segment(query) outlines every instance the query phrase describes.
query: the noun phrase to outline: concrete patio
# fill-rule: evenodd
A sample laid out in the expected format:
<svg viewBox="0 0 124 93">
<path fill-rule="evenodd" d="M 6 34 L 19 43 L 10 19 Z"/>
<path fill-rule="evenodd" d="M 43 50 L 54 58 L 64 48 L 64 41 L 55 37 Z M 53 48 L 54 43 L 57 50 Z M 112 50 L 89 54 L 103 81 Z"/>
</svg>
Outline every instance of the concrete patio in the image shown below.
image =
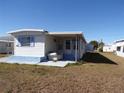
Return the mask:
<svg viewBox="0 0 124 93">
<path fill-rule="evenodd" d="M 34 61 L 34 62 L 29 60 L 25 60 L 25 62 L 23 58 L 23 61 L 19 59 L 17 61 L 17 57 L 16 60 L 11 60 L 11 57 L 2 57 L 1 59 L 0 57 L 0 62 L 3 63 L 8 63 L 15 64 L 13 63 L 24 64 L 29 64 L 36 65 L 49 66 L 62 67 L 64 67 L 70 63 L 77 63 L 74 61 L 62 61 L 64 60 L 60 61 L 55 61 L 57 62 L 51 61 L 46 61 L 42 62 Z"/>
</svg>

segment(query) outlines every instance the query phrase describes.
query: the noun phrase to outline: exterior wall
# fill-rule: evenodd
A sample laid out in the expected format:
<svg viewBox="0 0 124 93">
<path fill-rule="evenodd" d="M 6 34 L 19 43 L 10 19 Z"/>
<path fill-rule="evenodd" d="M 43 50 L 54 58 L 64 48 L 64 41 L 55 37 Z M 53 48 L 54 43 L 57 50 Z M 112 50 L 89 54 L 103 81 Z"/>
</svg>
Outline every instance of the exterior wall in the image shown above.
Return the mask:
<svg viewBox="0 0 124 93">
<path fill-rule="evenodd" d="M 120 42 L 115 44 L 116 48 L 116 53 L 115 51 L 116 55 L 123 57 L 124 57 L 124 42 Z M 117 51 L 117 47 L 121 47 L 120 51 Z"/>
<path fill-rule="evenodd" d="M 0 53 L 13 54 L 14 50 L 14 45 L 11 41 L 11 45 L 10 47 L 9 44 L 10 42 L 0 42 Z"/>
<path fill-rule="evenodd" d="M 14 38 L 15 37 L 14 52 L 14 55 L 19 56 L 27 56 L 40 57 L 44 57 L 45 55 L 44 49 L 45 47 L 45 38 L 44 34 L 39 33 L 35 32 L 28 32 L 30 33 L 26 32 L 22 32 L 20 33 L 13 34 Z M 30 35 L 34 36 L 34 43 L 35 45 L 31 47 L 32 46 L 18 46 L 19 43 L 18 38 L 20 35 Z"/>
<path fill-rule="evenodd" d="M 46 55 L 50 52 L 52 52 L 57 51 L 56 46 L 57 46 L 56 43 L 55 38 L 53 36 L 47 35 L 45 37 L 45 55 Z"/>
</svg>

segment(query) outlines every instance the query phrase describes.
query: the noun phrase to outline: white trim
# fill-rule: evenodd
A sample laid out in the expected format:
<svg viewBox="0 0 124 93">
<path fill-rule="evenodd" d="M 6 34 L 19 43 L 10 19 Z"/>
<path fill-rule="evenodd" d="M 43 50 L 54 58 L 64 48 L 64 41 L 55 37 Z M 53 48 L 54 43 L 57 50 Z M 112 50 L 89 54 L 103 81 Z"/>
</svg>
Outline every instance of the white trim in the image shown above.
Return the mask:
<svg viewBox="0 0 124 93">
<path fill-rule="evenodd" d="M 15 41 L 4 40 L 0 40 L 0 42 L 12 42 L 13 43 Z"/>
<path fill-rule="evenodd" d="M 41 29 L 19 29 L 17 30 L 8 32 L 8 34 L 9 34 L 15 33 L 28 31 L 33 32 L 37 32 L 35 31 L 39 32 L 43 32 L 47 30 Z"/>
<path fill-rule="evenodd" d="M 82 35 L 82 32 L 80 31 L 74 31 L 76 32 L 70 31 L 62 31 L 60 32 L 50 32 L 47 34 L 54 35 L 65 35 L 65 34 L 69 35 L 73 35 L 78 34 Z"/>
</svg>

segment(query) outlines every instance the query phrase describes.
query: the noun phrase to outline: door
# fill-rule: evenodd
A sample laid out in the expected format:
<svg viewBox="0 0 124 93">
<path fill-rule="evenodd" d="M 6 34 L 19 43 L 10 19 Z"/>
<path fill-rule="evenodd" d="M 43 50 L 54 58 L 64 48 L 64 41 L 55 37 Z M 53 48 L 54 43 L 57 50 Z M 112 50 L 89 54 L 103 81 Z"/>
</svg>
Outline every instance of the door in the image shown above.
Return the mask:
<svg viewBox="0 0 124 93">
<path fill-rule="evenodd" d="M 69 60 L 74 60 L 75 59 L 74 52 L 74 48 L 73 44 L 74 46 L 73 42 L 74 44 L 73 40 L 69 39 L 66 39 L 68 40 L 65 40 L 64 45 L 64 59 Z"/>
<path fill-rule="evenodd" d="M 65 45 L 64 50 L 66 54 L 71 54 L 71 40 L 65 40 Z"/>
</svg>

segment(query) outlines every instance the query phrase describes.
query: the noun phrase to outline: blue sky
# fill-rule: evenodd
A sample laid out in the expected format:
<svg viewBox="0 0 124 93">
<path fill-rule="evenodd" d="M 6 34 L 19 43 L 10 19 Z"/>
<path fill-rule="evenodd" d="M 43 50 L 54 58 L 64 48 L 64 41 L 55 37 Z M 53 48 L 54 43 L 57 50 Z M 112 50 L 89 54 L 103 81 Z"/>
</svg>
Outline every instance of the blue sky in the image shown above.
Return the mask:
<svg viewBox="0 0 124 93">
<path fill-rule="evenodd" d="M 2 35 L 6 35 L 6 32 L 22 28 L 43 28 L 48 30 L 49 31 L 82 31 L 84 34 L 87 41 L 94 40 L 101 40 L 101 39 L 106 43 L 111 43 L 115 40 L 120 39 L 124 39 L 124 1 L 122 0 L 0 0 L 0 36 Z"/>
</svg>

